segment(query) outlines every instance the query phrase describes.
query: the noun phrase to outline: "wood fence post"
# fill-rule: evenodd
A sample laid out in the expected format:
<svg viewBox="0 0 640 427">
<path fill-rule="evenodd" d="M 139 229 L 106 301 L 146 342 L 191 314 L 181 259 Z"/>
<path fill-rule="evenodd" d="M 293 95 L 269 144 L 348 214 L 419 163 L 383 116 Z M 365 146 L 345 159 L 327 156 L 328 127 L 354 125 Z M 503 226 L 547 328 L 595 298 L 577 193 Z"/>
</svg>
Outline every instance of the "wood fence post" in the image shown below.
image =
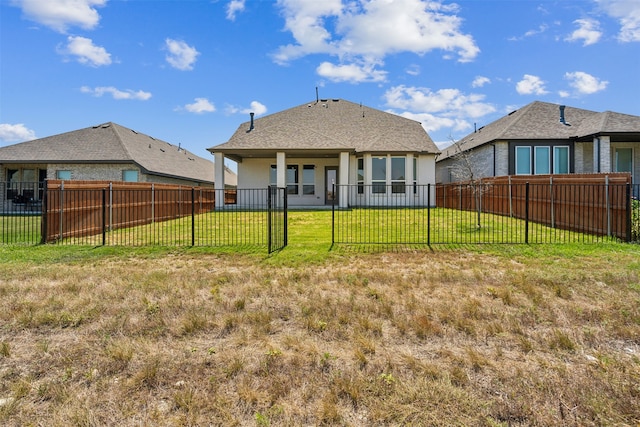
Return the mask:
<svg viewBox="0 0 640 427">
<path fill-rule="evenodd" d="M 102 190 L 102 246 L 106 246 L 106 190 L 104 187 Z"/>
</svg>

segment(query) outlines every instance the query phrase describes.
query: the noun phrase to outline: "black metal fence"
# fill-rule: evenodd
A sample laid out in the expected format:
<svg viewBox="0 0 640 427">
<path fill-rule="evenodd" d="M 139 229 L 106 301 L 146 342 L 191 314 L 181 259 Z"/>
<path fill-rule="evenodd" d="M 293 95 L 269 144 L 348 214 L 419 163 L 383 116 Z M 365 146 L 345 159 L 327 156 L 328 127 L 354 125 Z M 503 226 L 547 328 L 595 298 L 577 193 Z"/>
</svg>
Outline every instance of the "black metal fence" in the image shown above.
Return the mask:
<svg viewBox="0 0 640 427">
<path fill-rule="evenodd" d="M 498 184 L 473 186 L 456 184 L 444 185 L 371 186 L 357 185 L 337 185 L 338 193 L 347 192 L 348 209 L 340 209 L 334 204 L 332 215 L 332 243 L 337 244 L 372 245 L 403 245 L 531 243 L 569 243 L 573 242 L 596 243 L 612 240 L 636 242 L 640 239 L 640 202 L 632 197 L 640 188 L 629 185 L 548 185 L 523 183 L 507 185 Z"/>
<path fill-rule="evenodd" d="M 245 246 L 266 247 L 270 253 L 287 245 L 287 208 L 286 189 L 278 188 L 235 190 L 232 198 L 220 190 L 188 188 L 164 188 L 160 186 L 133 186 L 129 188 L 106 186 L 99 188 L 66 188 L 62 185 L 48 188 L 46 183 L 20 183 L 19 189 L 39 189 L 37 193 L 25 200 L 24 190 L 17 192 L 6 185 L 0 187 L 3 196 L 0 206 L 0 243 L 33 245 L 41 243 L 53 243 L 62 245 L 181 246 Z M 215 200 L 221 200 L 226 197 L 226 201 L 216 206 Z"/>
</svg>

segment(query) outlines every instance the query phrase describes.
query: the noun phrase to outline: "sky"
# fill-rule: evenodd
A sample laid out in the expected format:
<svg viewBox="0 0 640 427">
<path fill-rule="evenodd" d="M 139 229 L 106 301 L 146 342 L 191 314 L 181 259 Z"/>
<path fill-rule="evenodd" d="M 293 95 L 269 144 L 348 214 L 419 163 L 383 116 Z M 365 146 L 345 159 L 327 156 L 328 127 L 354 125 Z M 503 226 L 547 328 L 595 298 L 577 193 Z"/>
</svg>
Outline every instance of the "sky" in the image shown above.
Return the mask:
<svg viewBox="0 0 640 427">
<path fill-rule="evenodd" d="M 417 120 L 441 148 L 536 99 L 596 111 L 613 111 L 640 116 L 640 0 L 325 0 L 0 0 L 0 146 L 85 128 L 110 121 L 185 148 L 202 157 L 214 159 L 205 149 L 226 142 L 253 111 L 257 118 L 316 100 L 316 91 L 321 99 L 340 98 Z"/>
</svg>

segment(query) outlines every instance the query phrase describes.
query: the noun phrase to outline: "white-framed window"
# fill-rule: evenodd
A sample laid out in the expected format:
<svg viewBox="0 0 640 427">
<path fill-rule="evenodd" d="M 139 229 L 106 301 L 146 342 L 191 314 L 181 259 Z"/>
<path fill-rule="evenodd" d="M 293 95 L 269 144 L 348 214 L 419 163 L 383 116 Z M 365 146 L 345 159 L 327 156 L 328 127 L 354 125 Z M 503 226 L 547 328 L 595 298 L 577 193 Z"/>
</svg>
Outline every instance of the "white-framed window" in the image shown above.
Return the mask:
<svg viewBox="0 0 640 427">
<path fill-rule="evenodd" d="M 315 165 L 304 165 L 303 168 L 303 178 L 302 176 L 303 184 L 303 195 L 315 195 Z"/>
<path fill-rule="evenodd" d="M 551 158 L 551 152 L 549 146 L 535 146 L 534 149 L 534 173 L 539 175 L 550 174 Z"/>
<path fill-rule="evenodd" d="M 292 195 L 298 195 L 299 193 L 298 186 L 299 182 L 298 165 L 287 165 L 286 181 L 287 185 L 287 194 Z"/>
<path fill-rule="evenodd" d="M 360 157 L 361 158 L 357 158 L 357 193 L 359 194 L 363 194 L 364 192 L 364 159 Z"/>
<path fill-rule="evenodd" d="M 56 173 L 56 179 L 61 180 L 71 180 L 71 171 L 69 170 L 57 170 Z"/>
<path fill-rule="evenodd" d="M 272 164 L 270 167 L 269 184 L 272 186 L 276 186 L 277 184 L 277 165 Z"/>
<path fill-rule="evenodd" d="M 372 194 L 386 194 L 387 165 L 387 157 L 372 157 Z"/>
<path fill-rule="evenodd" d="M 413 157 L 413 191 L 414 195 L 417 195 L 417 163 L 418 165 L 417 158 L 415 157 Z"/>
<path fill-rule="evenodd" d="M 397 194 L 404 194 L 406 185 L 406 157 L 391 157 L 391 181 L 392 193 Z"/>
<path fill-rule="evenodd" d="M 569 174 L 569 146 L 555 146 L 553 154 L 553 174 Z"/>
<path fill-rule="evenodd" d="M 123 170 L 122 173 L 122 180 L 126 182 L 138 182 L 139 171 L 135 170 Z"/>
<path fill-rule="evenodd" d="M 633 172 L 633 148 L 615 148 L 614 155 L 614 172 Z"/>
<path fill-rule="evenodd" d="M 531 174 L 531 147 L 525 146 L 519 146 L 515 148 L 515 175 L 527 175 Z"/>
</svg>

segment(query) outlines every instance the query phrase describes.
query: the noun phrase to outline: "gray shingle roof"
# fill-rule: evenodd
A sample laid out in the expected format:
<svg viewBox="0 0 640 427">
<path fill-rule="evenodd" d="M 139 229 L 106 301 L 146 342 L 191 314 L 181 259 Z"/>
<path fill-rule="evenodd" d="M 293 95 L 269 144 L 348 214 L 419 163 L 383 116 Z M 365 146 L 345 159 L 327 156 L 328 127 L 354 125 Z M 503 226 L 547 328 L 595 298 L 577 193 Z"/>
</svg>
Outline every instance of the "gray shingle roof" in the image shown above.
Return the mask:
<svg viewBox="0 0 640 427">
<path fill-rule="evenodd" d="M 535 101 L 481 128 L 458 141 L 460 146 L 467 150 L 498 140 L 546 140 L 584 138 L 599 134 L 616 133 L 640 133 L 640 117 L 607 111 L 608 112 L 597 112 L 566 106 L 564 114 L 567 125 L 560 122 L 560 112 L 558 104 Z M 444 149 L 438 160 L 438 162 L 456 154 L 455 147 L 449 147 Z"/>
<path fill-rule="evenodd" d="M 268 153 L 277 150 L 319 150 L 365 152 L 402 152 L 439 153 L 438 149 L 419 122 L 340 99 L 315 101 L 256 119 L 252 130 L 248 131 L 251 122 L 242 123 L 227 143 L 210 148 L 209 151 L 240 155 L 246 154 L 255 150 L 263 150 Z"/>
<path fill-rule="evenodd" d="M 135 131 L 111 122 L 0 148 L 0 163 L 89 163 L 136 163 L 147 173 L 204 182 L 214 182 L 214 164 L 210 161 L 169 143 Z"/>
</svg>

